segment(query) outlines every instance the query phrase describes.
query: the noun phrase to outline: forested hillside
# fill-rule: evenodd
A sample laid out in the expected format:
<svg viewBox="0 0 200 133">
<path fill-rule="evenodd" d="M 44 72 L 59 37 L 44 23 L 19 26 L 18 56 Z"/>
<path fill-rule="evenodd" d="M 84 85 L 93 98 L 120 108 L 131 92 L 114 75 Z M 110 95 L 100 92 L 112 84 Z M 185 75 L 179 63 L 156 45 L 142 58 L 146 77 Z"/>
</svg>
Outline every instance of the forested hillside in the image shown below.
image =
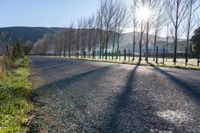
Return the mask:
<svg viewBox="0 0 200 133">
<path fill-rule="evenodd" d="M 33 42 L 37 41 L 40 37 L 41 39 L 43 35 L 47 33 L 52 35 L 53 34 L 54 34 L 60 30 L 61 29 L 63 28 L 59 28 L 53 27 L 55 28 L 38 27 L 6 27 L 4 28 L 0 28 L 0 33 L 4 32 L 7 33 L 6 38 L 7 40 L 11 39 L 13 41 L 19 41 L 17 40 L 27 41 L 29 40 Z"/>
</svg>

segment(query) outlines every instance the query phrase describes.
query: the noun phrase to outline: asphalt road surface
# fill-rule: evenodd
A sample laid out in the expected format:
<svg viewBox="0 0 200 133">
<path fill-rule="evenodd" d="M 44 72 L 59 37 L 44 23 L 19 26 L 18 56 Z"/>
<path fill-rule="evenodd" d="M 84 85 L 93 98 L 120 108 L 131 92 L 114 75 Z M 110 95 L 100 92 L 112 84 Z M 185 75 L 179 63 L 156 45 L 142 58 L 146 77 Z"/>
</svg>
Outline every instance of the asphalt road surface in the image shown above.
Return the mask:
<svg viewBox="0 0 200 133">
<path fill-rule="evenodd" d="M 200 71 L 162 68 L 158 68 L 143 66 L 123 65 L 117 64 L 75 60 L 43 57 L 30 57 L 32 63 L 32 67 L 38 71 L 38 74 L 32 77 L 32 78 L 37 85 L 32 99 L 38 107 L 33 116 L 30 126 L 31 130 L 42 129 L 54 133 L 77 132 L 96 133 L 135 132 L 159 132 L 163 133 L 174 132 L 200 132 Z M 39 80 L 35 80 L 35 78 L 39 78 Z"/>
</svg>

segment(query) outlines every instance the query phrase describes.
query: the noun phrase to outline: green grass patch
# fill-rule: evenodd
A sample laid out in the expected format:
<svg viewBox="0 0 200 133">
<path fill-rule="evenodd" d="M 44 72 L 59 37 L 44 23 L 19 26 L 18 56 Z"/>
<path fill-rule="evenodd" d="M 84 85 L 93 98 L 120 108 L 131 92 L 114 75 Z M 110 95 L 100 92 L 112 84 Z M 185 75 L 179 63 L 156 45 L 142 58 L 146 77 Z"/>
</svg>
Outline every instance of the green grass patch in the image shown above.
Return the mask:
<svg viewBox="0 0 200 133">
<path fill-rule="evenodd" d="M 12 63 L 12 68 L 7 72 L 7 76 L 0 81 L 0 129 L 0 133 L 21 132 L 25 132 L 26 129 L 25 126 L 26 121 L 27 123 L 28 117 L 27 113 L 31 111 L 33 109 L 33 105 L 28 101 L 28 97 L 31 91 L 31 84 L 28 78 L 30 74 L 29 62 L 28 58 L 24 58 L 16 61 Z"/>
</svg>

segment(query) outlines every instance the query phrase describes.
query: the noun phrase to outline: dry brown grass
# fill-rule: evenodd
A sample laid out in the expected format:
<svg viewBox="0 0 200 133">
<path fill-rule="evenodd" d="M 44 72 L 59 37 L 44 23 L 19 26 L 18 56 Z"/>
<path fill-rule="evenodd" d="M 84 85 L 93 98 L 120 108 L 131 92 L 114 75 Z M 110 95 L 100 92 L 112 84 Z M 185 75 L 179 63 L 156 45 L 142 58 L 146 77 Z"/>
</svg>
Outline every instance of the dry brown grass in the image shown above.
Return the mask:
<svg viewBox="0 0 200 133">
<path fill-rule="evenodd" d="M 3 65 L 2 61 L 3 63 L 3 58 L 4 57 L 0 56 L 0 79 L 4 78 L 6 75 L 5 69 L 4 69 Z"/>
<path fill-rule="evenodd" d="M 6 77 L 6 73 L 0 65 L 0 79 L 2 79 Z"/>
</svg>

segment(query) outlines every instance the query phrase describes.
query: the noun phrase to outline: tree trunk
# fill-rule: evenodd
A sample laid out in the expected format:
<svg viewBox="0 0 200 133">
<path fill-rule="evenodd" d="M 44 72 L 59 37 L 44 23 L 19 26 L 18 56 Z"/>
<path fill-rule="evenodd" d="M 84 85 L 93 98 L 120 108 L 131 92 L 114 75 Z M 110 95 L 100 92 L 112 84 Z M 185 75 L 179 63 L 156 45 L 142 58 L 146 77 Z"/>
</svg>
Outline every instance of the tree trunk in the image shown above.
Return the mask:
<svg viewBox="0 0 200 133">
<path fill-rule="evenodd" d="M 188 54 L 189 50 L 188 52 L 189 47 L 189 43 L 190 39 L 189 41 L 190 37 L 190 32 L 191 26 L 192 12 L 193 7 L 192 9 L 193 6 L 193 2 L 192 4 L 193 0 L 191 0 L 190 3 L 189 7 L 190 5 L 189 10 L 189 16 L 188 21 L 188 25 L 187 29 L 188 27 L 187 32 L 187 40 L 186 49 L 187 47 L 186 52 L 186 65 L 187 67 L 188 59 Z"/>
<path fill-rule="evenodd" d="M 148 52 L 149 38 L 149 22 L 147 20 L 147 25 L 146 29 L 147 27 L 146 40 L 146 62 L 148 62 L 148 55 L 149 57 Z"/>
<path fill-rule="evenodd" d="M 157 42 L 157 32 L 155 30 L 154 43 L 154 50 L 153 61 L 155 61 L 156 50 Z"/>
<path fill-rule="evenodd" d="M 136 42 L 135 33 L 135 28 L 134 26 L 133 37 L 133 55 L 132 59 L 133 57 L 133 63 L 135 59 L 135 46 Z"/>
<path fill-rule="evenodd" d="M 156 46 L 156 62 L 158 65 L 158 46 Z"/>
<path fill-rule="evenodd" d="M 163 65 L 165 62 L 165 48 L 163 48 Z"/>
<path fill-rule="evenodd" d="M 197 59 L 197 65 L 199 68 L 199 64 L 200 60 L 199 62 L 200 58 L 200 52 L 198 52 Z"/>
<path fill-rule="evenodd" d="M 118 32 L 117 39 L 117 59 L 118 59 L 120 55 L 118 54 L 120 54 L 119 50 L 120 52 L 119 48 L 120 38 L 119 39 L 119 34 Z"/>
<path fill-rule="evenodd" d="M 143 33 L 142 28 L 143 30 L 143 24 L 141 22 L 141 32 L 140 37 L 139 50 L 139 62 L 143 61 L 142 60 L 142 43 Z"/>
<path fill-rule="evenodd" d="M 177 4 L 176 15 L 175 28 L 175 33 L 174 46 L 174 57 L 173 62 L 174 60 L 174 65 L 176 65 L 177 59 L 176 61 L 177 57 L 177 52 L 178 38 L 178 31 L 179 17 L 179 10 L 180 2 L 181 1 L 177 0 Z"/>
<path fill-rule="evenodd" d="M 124 61 L 126 61 L 126 49 L 124 49 Z"/>
</svg>

